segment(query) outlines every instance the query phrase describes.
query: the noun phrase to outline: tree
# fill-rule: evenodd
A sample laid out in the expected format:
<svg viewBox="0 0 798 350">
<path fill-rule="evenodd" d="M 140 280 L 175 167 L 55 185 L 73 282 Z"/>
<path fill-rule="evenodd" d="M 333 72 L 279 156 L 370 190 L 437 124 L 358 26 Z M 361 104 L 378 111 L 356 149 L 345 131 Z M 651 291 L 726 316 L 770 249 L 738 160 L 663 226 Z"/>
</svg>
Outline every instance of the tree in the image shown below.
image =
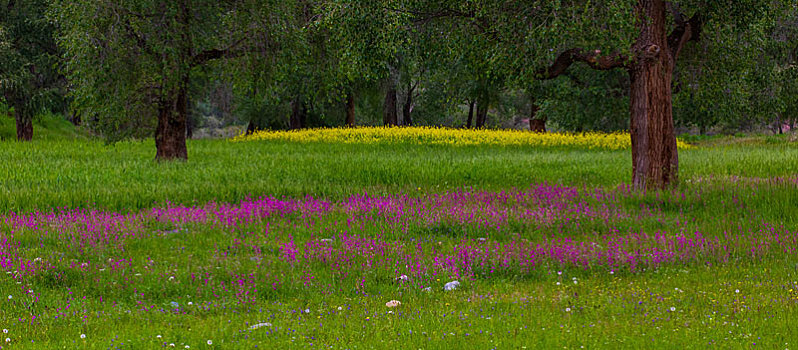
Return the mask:
<svg viewBox="0 0 798 350">
<path fill-rule="evenodd" d="M 256 43 L 270 35 L 270 28 L 262 22 L 273 17 L 268 11 L 278 12 L 271 2 L 247 1 L 179 0 L 174 1 L 94 0 L 67 1 L 57 0 L 54 4 L 55 18 L 62 28 L 60 43 L 66 53 L 68 75 L 75 87 L 74 94 L 77 107 L 85 114 L 96 115 L 101 122 L 102 129 L 109 138 L 116 139 L 127 136 L 121 126 L 142 116 L 156 119 L 155 136 L 156 160 L 187 159 L 186 135 L 189 87 L 192 71 L 215 60 L 238 58 L 246 55 Z"/>
<path fill-rule="evenodd" d="M 0 96 L 13 108 L 16 125 L 17 141 L 30 141 L 33 136 L 33 117 L 44 109 L 63 104 L 64 79 L 58 72 L 60 53 L 56 45 L 54 37 L 55 26 L 45 16 L 47 9 L 47 1 L 41 0 L 17 1 L 0 1 Z"/>
</svg>

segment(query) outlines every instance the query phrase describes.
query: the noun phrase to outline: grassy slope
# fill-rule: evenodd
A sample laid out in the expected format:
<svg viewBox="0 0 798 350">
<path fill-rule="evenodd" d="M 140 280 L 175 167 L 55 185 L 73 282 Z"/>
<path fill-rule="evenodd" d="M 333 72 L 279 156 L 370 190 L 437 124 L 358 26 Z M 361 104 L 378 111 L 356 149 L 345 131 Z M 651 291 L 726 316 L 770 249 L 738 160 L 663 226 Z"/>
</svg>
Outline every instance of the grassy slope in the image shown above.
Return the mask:
<svg viewBox="0 0 798 350">
<path fill-rule="evenodd" d="M 69 140 L 84 140 L 89 138 L 85 133 L 78 130 L 70 123 L 59 116 L 53 115 L 41 115 L 34 120 L 34 140 L 60 140 L 64 141 Z M 10 141 L 16 138 L 15 120 L 0 113 L 0 141 Z"/>
<path fill-rule="evenodd" d="M 0 322 L 16 348 L 153 348 L 173 343 L 198 348 L 238 348 L 330 345 L 335 348 L 581 348 L 703 348 L 711 344 L 725 348 L 792 347 L 798 336 L 798 260 L 789 256 L 757 262 L 745 260 L 719 266 L 694 265 L 665 267 L 654 271 L 610 274 L 605 270 L 565 269 L 562 276 L 549 266 L 536 275 L 474 279 L 455 293 L 402 291 L 383 277 L 370 276 L 365 288 L 368 296 L 351 292 L 348 284 L 326 295 L 313 288 L 288 287 L 251 305 L 239 306 L 234 298 L 201 296 L 197 285 L 188 283 L 190 274 L 201 274 L 214 281 L 230 282 L 230 273 L 282 274 L 297 282 L 305 272 L 271 265 L 256 268 L 251 251 L 230 249 L 242 241 L 272 249 L 263 259 L 276 259 L 275 240 L 291 233 L 300 245 L 315 233 L 287 223 L 279 236 L 259 234 L 266 229 L 263 224 L 232 231 L 200 225 L 186 227 L 186 234 L 158 235 L 95 249 L 74 249 L 73 243 L 51 239 L 35 231 L 16 233 L 29 257 L 40 256 L 56 265 L 52 272 L 26 284 L 39 295 L 38 303 L 27 304 L 11 278 L 0 281 L 0 296 L 15 294 L 15 301 L 1 300 Z M 95 205 L 127 211 L 168 199 L 181 202 L 219 200 L 234 201 L 249 195 L 314 195 L 337 198 L 364 191 L 426 193 L 464 186 L 498 190 L 543 181 L 612 187 L 625 182 L 631 169 L 628 152 L 501 148 L 458 148 L 415 146 L 372 146 L 274 143 L 234 144 L 223 141 L 191 141 L 189 163 L 155 164 L 151 142 L 131 142 L 108 146 L 92 141 L 66 142 L 47 141 L 28 144 L 0 143 L 0 169 L 2 210 L 46 210 L 53 206 Z M 797 229 L 798 191 L 793 187 L 762 187 L 754 191 L 710 186 L 692 181 L 686 187 L 687 197 L 662 200 L 653 194 L 623 203 L 631 211 L 645 204 L 663 211 L 663 218 L 583 224 L 572 230 L 540 229 L 520 225 L 522 236 L 561 235 L 575 239 L 611 228 L 676 231 L 674 222 L 687 220 L 698 230 L 717 235 L 761 220 Z M 681 151 L 681 174 L 684 179 L 732 175 L 764 177 L 798 174 L 798 147 L 788 143 L 748 143 Z M 81 273 L 69 267 L 75 262 L 88 261 L 99 266 L 109 259 L 130 259 L 141 276 L 100 272 Z M 450 248 L 463 237 L 430 230 L 418 230 L 399 240 L 417 239 L 428 250 L 439 242 Z M 341 215 L 319 224 L 335 233 L 347 218 Z M 385 301 L 402 299 L 401 316 L 386 313 Z M 258 321 L 269 321 L 275 326 L 252 331 L 247 326 Z M 326 283 L 324 266 L 315 266 L 311 271 Z M 169 313 L 169 302 L 178 301 L 184 310 Z M 150 224 L 148 230 L 170 230 L 175 227 Z M 139 311 L 142 305 L 155 305 L 157 310 Z M 167 276 L 176 276 L 182 284 L 171 283 Z M 31 313 L 40 317 L 36 323 L 29 322 Z M 283 221 L 276 218 L 271 231 Z"/>
</svg>

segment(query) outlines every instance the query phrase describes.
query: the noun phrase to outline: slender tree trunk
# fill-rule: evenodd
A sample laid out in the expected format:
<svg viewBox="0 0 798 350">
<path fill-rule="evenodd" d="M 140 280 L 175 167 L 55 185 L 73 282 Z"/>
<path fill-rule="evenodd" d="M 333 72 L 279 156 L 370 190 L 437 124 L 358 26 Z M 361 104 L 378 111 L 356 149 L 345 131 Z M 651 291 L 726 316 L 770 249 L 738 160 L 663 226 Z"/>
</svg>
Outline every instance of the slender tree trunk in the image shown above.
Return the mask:
<svg viewBox="0 0 798 350">
<path fill-rule="evenodd" d="M 630 110 L 633 169 L 633 186 L 638 189 L 649 188 L 663 188 L 677 181 L 678 167 L 678 158 L 672 113 L 672 80 L 675 58 L 671 54 L 667 41 L 666 6 L 664 0 L 640 0 L 636 9 L 640 34 L 633 47 L 636 58 L 629 69 L 631 85 L 630 98 L 631 103 Z"/>
<path fill-rule="evenodd" d="M 540 108 L 533 98 L 530 108 L 530 114 L 529 125 L 530 131 L 538 133 L 546 133 L 546 124 L 547 118 L 543 117 L 544 118 L 538 118 L 537 114 Z"/>
<path fill-rule="evenodd" d="M 25 118 L 20 108 L 15 109 L 16 132 L 18 141 L 31 141 L 33 136 L 33 127 L 31 118 Z"/>
<path fill-rule="evenodd" d="M 186 99 L 186 135 L 187 139 L 192 139 L 193 137 L 193 133 L 195 126 L 195 122 L 193 119 L 193 115 L 191 114 L 190 103 L 188 96 Z"/>
<path fill-rule="evenodd" d="M 160 161 L 169 160 L 187 160 L 186 133 L 186 119 L 187 93 L 185 85 L 180 88 L 175 98 L 168 101 L 162 101 L 159 106 L 158 112 L 158 120 L 155 137 L 156 147 L 156 160 Z"/>
<path fill-rule="evenodd" d="M 471 128 L 473 119 L 475 104 L 475 100 L 471 100 L 470 102 L 469 100 L 469 110 L 466 124 L 466 128 Z"/>
<path fill-rule="evenodd" d="M 413 125 L 412 117 L 411 115 L 413 107 L 413 96 L 415 88 L 412 83 L 408 83 L 407 94 L 403 107 L 403 125 L 409 126 Z"/>
<path fill-rule="evenodd" d="M 397 113 L 397 93 L 396 86 L 393 80 L 389 80 L 387 87 L 384 103 L 383 121 L 385 126 L 393 126 L 397 125 L 398 120 Z"/>
<path fill-rule="evenodd" d="M 485 126 L 487 119 L 487 115 L 489 107 L 487 98 L 482 98 L 478 99 L 476 106 L 476 128 L 482 128 Z"/>
<path fill-rule="evenodd" d="M 347 96 L 347 100 L 346 121 L 346 125 L 349 127 L 354 127 L 355 125 L 355 102 L 354 93 L 349 93 Z"/>
<path fill-rule="evenodd" d="M 290 129 L 303 129 L 306 125 L 307 106 L 301 101 L 301 97 L 298 97 L 293 100 L 291 104 L 292 110 L 290 118 Z"/>
<path fill-rule="evenodd" d="M 247 126 L 246 132 L 245 133 L 246 135 L 250 135 L 254 133 L 255 132 L 257 128 L 253 120 L 250 120 Z"/>
</svg>

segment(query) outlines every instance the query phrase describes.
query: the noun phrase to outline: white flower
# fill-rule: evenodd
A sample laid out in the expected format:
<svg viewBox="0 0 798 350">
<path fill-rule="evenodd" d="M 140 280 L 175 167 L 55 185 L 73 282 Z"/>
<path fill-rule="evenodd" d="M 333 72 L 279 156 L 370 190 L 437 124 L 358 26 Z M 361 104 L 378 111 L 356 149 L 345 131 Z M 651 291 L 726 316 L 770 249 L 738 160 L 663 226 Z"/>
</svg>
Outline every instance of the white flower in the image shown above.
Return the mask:
<svg viewBox="0 0 798 350">
<path fill-rule="evenodd" d="M 212 345 L 212 343 L 213 345 L 212 340 L 207 340 L 207 345 Z"/>
<path fill-rule="evenodd" d="M 562 275 L 562 271 L 558 271 L 557 273 L 558 275 Z"/>
<path fill-rule="evenodd" d="M 452 281 L 445 284 L 444 289 L 444 290 L 449 291 L 454 290 L 458 288 L 460 284 L 459 282 L 455 280 L 456 281 Z"/>
<path fill-rule="evenodd" d="M 671 307 L 670 310 L 671 312 L 675 312 L 676 310 L 676 308 L 675 307 Z"/>
<path fill-rule="evenodd" d="M 85 334 L 81 334 L 80 337 L 81 339 L 85 339 L 86 337 L 86 335 Z"/>
<path fill-rule="evenodd" d="M 397 300 L 391 300 L 385 304 L 386 306 L 387 307 L 392 308 L 397 307 L 401 305 L 401 302 Z"/>
<path fill-rule="evenodd" d="M 574 285 L 575 284 L 578 284 L 578 281 L 577 280 L 573 280 Z"/>
<path fill-rule="evenodd" d="M 6 334 L 9 332 L 8 329 L 3 329 L 3 333 Z"/>
<path fill-rule="evenodd" d="M 262 322 L 264 323 L 260 323 L 250 326 L 249 329 L 254 330 L 263 327 L 271 327 L 272 325 L 273 324 L 266 322 Z"/>
<path fill-rule="evenodd" d="M 614 274 L 614 271 L 610 271 L 610 274 Z"/>
<path fill-rule="evenodd" d="M 156 335 L 156 338 L 160 339 L 163 337 L 160 335 Z"/>
<path fill-rule="evenodd" d="M 8 295 L 8 299 L 10 300 L 13 299 L 12 295 Z"/>
<path fill-rule="evenodd" d="M 193 302 L 189 302 L 187 303 L 189 306 L 193 305 Z"/>
<path fill-rule="evenodd" d="M 422 291 L 429 292 L 433 291 L 432 290 L 432 288 L 431 287 L 427 287 L 423 289 L 422 290 Z"/>
<path fill-rule="evenodd" d="M 393 313 L 392 309 L 391 311 L 388 311 L 388 314 L 393 314 Z"/>
<path fill-rule="evenodd" d="M 304 311 L 306 313 L 310 313 L 310 310 L 306 308 Z"/>
<path fill-rule="evenodd" d="M 5 342 L 9 342 L 12 340 L 10 338 L 6 338 L 5 341 Z"/>
<path fill-rule="evenodd" d="M 336 309 L 340 311 L 342 310 L 342 307 L 340 306 Z"/>
<path fill-rule="evenodd" d="M 184 345 L 186 346 L 183 348 L 188 349 L 191 347 L 189 345 Z"/>
<path fill-rule="evenodd" d="M 739 293 L 740 292 L 738 288 L 737 290 L 736 288 L 735 293 Z"/>
<path fill-rule="evenodd" d="M 556 282 L 556 286 L 557 284 L 558 286 L 562 284 L 560 282 Z"/>
<path fill-rule="evenodd" d="M 571 312 L 571 308 L 569 307 L 568 307 L 564 310 L 567 312 Z"/>
<path fill-rule="evenodd" d="M 169 346 L 171 347 L 175 347 L 175 344 L 174 343 L 170 343 Z"/>
<path fill-rule="evenodd" d="M 394 279 L 397 281 L 406 281 L 408 280 L 408 276 L 403 274 L 403 275 L 400 276 Z"/>
</svg>

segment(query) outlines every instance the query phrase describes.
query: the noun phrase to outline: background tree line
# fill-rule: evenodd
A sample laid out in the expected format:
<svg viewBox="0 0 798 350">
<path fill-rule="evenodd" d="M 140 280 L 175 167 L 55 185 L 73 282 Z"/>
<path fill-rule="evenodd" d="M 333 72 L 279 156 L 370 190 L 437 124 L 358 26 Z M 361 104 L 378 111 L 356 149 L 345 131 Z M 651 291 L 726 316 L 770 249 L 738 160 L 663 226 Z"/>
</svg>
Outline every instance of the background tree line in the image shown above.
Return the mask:
<svg viewBox="0 0 798 350">
<path fill-rule="evenodd" d="M 155 135 L 158 159 L 187 159 L 186 137 L 192 137 L 196 130 L 238 125 L 248 130 L 367 125 L 442 125 L 454 127 L 520 127 L 536 131 L 632 131 L 635 186 L 662 185 L 675 181 L 678 167 L 674 128 L 683 127 L 702 133 L 770 130 L 776 134 L 793 128 L 798 117 L 798 5 L 788 0 L 577 1 L 561 2 L 508 0 L 479 1 L 429 0 L 175 0 L 0 0 L 0 87 L 3 110 L 16 120 L 18 140 L 30 140 L 33 134 L 31 119 L 46 109 L 111 140 Z"/>
</svg>

